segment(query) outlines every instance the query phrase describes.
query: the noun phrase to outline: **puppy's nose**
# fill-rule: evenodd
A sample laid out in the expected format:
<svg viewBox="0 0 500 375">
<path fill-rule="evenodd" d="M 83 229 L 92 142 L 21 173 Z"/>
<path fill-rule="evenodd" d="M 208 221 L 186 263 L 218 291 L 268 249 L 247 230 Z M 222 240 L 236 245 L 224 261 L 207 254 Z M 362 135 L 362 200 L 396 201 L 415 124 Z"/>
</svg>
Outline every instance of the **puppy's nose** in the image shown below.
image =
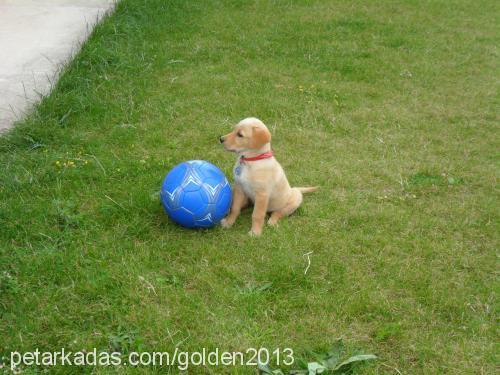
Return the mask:
<svg viewBox="0 0 500 375">
<path fill-rule="evenodd" d="M 219 139 L 220 143 L 224 143 L 224 137 L 222 136 L 221 135 Z"/>
</svg>

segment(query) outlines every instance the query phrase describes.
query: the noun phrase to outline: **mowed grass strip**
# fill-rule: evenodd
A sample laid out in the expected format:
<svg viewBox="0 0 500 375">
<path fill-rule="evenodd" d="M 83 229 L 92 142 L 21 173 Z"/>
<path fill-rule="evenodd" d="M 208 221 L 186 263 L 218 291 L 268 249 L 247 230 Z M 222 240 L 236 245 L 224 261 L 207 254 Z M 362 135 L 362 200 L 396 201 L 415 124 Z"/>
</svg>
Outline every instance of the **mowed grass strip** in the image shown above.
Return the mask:
<svg viewBox="0 0 500 375">
<path fill-rule="evenodd" d="M 350 353 L 377 353 L 379 360 L 357 370 L 367 374 L 396 373 L 494 373 L 498 359 L 496 351 L 498 216 L 499 106 L 498 3 L 494 1 L 375 1 L 199 1 L 121 0 L 112 16 L 99 25 L 72 63 L 64 71 L 52 94 L 0 141 L 0 352 L 69 349 L 173 351 L 177 344 L 183 350 L 293 347 L 297 359 L 311 360 L 342 336 Z M 261 239 L 247 236 L 252 214 L 247 210 L 231 230 L 186 231 L 168 220 L 159 203 L 159 183 L 170 168 L 183 160 L 204 159 L 216 164 L 230 176 L 235 155 L 223 152 L 216 139 L 247 115 L 260 117 L 273 131 L 273 147 L 293 186 L 320 185 L 320 192 L 306 196 L 302 207 L 276 229 L 266 228 Z M 255 373 L 253 367 L 201 368 L 190 368 L 189 373 Z M 97 368 L 96 373 L 170 371 L 177 368 Z M 306 253 L 310 253 L 311 264 L 306 272 Z"/>
</svg>

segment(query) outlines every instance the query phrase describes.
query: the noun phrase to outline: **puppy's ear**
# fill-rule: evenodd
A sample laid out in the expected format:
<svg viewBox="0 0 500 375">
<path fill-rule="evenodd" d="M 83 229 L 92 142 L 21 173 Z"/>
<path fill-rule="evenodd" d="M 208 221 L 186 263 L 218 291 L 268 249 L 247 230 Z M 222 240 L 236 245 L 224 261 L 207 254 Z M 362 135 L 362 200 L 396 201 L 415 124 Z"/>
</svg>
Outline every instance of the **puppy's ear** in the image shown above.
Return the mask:
<svg viewBox="0 0 500 375">
<path fill-rule="evenodd" d="M 254 126 L 253 129 L 251 147 L 255 149 L 259 148 L 266 144 L 270 142 L 271 138 L 271 134 L 267 128 L 258 126 Z"/>
</svg>

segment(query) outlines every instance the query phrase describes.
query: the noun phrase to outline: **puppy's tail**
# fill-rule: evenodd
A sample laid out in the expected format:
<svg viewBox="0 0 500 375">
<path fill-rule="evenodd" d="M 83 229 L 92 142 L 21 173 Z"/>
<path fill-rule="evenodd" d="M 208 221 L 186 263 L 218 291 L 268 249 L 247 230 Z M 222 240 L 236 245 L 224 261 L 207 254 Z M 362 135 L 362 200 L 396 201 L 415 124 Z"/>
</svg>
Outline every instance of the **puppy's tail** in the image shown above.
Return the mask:
<svg viewBox="0 0 500 375">
<path fill-rule="evenodd" d="M 302 193 L 308 193 L 317 191 L 320 188 L 316 186 L 314 187 L 295 187 Z"/>
</svg>

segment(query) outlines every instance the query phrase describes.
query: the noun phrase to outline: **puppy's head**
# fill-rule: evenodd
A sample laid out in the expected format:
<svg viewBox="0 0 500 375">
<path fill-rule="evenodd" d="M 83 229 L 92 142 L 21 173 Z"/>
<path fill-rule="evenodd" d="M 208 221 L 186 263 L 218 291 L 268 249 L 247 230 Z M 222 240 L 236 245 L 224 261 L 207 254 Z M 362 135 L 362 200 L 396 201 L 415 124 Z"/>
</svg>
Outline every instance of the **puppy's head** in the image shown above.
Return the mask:
<svg viewBox="0 0 500 375">
<path fill-rule="evenodd" d="M 238 153 L 242 153 L 248 151 L 258 151 L 271 141 L 271 134 L 263 122 L 256 118 L 246 118 L 238 123 L 230 133 L 220 137 L 220 141 L 226 150 Z"/>
</svg>

